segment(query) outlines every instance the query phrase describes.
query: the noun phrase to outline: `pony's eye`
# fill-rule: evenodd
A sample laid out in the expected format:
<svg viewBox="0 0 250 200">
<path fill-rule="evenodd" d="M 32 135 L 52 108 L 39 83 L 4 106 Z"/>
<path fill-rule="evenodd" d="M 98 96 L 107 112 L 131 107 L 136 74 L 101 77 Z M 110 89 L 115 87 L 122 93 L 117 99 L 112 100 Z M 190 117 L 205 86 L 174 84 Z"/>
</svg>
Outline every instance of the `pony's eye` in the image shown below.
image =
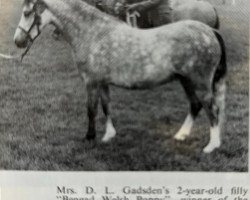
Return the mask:
<svg viewBox="0 0 250 200">
<path fill-rule="evenodd" d="M 25 11 L 24 13 L 24 17 L 29 17 L 32 12 L 33 11 Z"/>
</svg>

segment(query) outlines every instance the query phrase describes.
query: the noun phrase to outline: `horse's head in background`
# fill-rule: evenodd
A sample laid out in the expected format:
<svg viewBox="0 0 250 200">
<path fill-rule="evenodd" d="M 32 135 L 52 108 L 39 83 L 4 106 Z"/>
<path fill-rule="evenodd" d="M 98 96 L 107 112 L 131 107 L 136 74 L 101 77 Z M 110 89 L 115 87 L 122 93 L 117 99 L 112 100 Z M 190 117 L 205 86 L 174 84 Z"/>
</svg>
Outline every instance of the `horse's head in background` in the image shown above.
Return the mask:
<svg viewBox="0 0 250 200">
<path fill-rule="evenodd" d="M 20 48 L 25 48 L 29 45 L 28 44 L 33 42 L 39 35 L 44 27 L 46 25 L 50 23 L 52 19 L 52 15 L 46 8 L 46 6 L 42 1 L 38 0 L 24 0 L 21 18 L 15 33 L 14 38 L 15 44 Z"/>
</svg>

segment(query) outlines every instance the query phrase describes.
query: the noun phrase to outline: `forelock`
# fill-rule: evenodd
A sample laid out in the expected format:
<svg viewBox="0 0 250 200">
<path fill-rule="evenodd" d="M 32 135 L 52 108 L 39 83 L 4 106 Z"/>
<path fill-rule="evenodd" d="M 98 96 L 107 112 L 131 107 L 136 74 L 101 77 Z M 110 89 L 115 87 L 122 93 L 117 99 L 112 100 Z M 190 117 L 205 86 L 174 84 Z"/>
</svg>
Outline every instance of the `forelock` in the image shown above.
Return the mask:
<svg viewBox="0 0 250 200">
<path fill-rule="evenodd" d="M 31 3 L 35 3 L 41 1 L 39 0 L 24 0 L 24 5 L 29 5 Z"/>
<path fill-rule="evenodd" d="M 32 4 L 36 5 L 36 9 L 37 8 L 39 12 L 43 11 L 46 7 L 45 3 L 41 0 L 24 0 L 24 6 L 26 6 L 30 7 L 31 3 Z"/>
</svg>

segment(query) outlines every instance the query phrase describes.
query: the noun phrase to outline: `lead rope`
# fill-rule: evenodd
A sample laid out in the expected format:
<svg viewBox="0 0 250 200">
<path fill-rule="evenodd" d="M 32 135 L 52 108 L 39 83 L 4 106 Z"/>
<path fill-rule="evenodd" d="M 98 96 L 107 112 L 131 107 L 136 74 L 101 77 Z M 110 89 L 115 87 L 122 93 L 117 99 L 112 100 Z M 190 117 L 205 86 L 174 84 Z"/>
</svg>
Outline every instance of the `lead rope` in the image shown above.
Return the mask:
<svg viewBox="0 0 250 200">
<path fill-rule="evenodd" d="M 18 55 L 13 56 L 13 55 L 4 54 L 0 53 L 0 57 L 4 58 L 5 59 L 16 59 L 21 57 Z"/>
<path fill-rule="evenodd" d="M 131 13 L 128 11 L 126 11 L 126 21 L 130 26 L 138 28 L 137 19 L 139 16 L 140 18 L 140 13 L 137 11 L 135 11 Z"/>
<path fill-rule="evenodd" d="M 19 60 L 20 58 L 21 63 L 24 57 L 27 53 L 31 47 L 32 45 L 32 43 L 30 43 L 27 47 L 23 53 L 15 55 L 11 55 L 5 54 L 0 53 L 0 57 L 4 58 L 5 59 L 10 59 L 8 60 L 13 59 L 18 59 Z"/>
</svg>

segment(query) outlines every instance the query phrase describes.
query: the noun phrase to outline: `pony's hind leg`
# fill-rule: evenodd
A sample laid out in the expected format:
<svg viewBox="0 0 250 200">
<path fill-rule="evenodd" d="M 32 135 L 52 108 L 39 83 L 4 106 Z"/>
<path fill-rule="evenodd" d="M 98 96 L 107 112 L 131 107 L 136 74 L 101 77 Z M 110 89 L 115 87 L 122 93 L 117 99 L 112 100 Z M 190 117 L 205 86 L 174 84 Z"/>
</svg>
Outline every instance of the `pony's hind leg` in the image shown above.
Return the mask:
<svg viewBox="0 0 250 200">
<path fill-rule="evenodd" d="M 224 78 L 218 82 L 214 85 L 212 98 L 206 102 L 203 106 L 207 114 L 210 121 L 210 138 L 209 142 L 205 148 L 202 150 L 206 153 L 210 153 L 216 148 L 220 147 L 221 143 L 221 139 L 220 137 L 223 124 L 224 117 L 225 99 L 225 95 L 226 87 Z"/>
<path fill-rule="evenodd" d="M 106 117 L 106 130 L 104 135 L 102 139 L 103 142 L 107 142 L 116 135 L 116 131 L 113 125 L 113 123 L 110 114 L 109 104 L 110 100 L 109 87 L 108 85 L 103 85 L 101 88 L 101 100 L 103 111 Z"/>
<path fill-rule="evenodd" d="M 202 105 L 196 95 L 191 82 L 183 77 L 180 77 L 179 79 L 184 89 L 188 99 L 190 103 L 190 111 L 185 120 L 182 126 L 179 130 L 175 135 L 174 138 L 181 141 L 185 140 L 188 135 L 189 137 L 194 121 L 202 107 Z"/>
<path fill-rule="evenodd" d="M 89 140 L 94 139 L 96 135 L 95 124 L 95 120 L 97 112 L 98 104 L 99 88 L 96 84 L 92 84 L 88 83 L 87 86 L 87 96 L 88 94 L 87 101 L 87 111 L 89 120 L 88 131 L 86 135 L 86 139 Z"/>
<path fill-rule="evenodd" d="M 226 86 L 225 81 L 225 76 L 227 71 L 226 52 L 224 41 L 220 34 L 216 31 L 214 31 L 214 33 L 217 38 L 221 48 L 221 56 L 219 65 L 218 65 L 213 78 L 212 87 L 211 85 L 212 93 L 212 97 L 209 103 L 209 101 L 203 105 L 210 120 L 211 127 L 210 128 L 210 140 L 208 144 L 203 150 L 205 153 L 209 153 L 213 151 L 214 149 L 219 147 L 221 144 L 221 140 L 220 136 L 223 124 L 224 119 L 225 99 Z"/>
</svg>

